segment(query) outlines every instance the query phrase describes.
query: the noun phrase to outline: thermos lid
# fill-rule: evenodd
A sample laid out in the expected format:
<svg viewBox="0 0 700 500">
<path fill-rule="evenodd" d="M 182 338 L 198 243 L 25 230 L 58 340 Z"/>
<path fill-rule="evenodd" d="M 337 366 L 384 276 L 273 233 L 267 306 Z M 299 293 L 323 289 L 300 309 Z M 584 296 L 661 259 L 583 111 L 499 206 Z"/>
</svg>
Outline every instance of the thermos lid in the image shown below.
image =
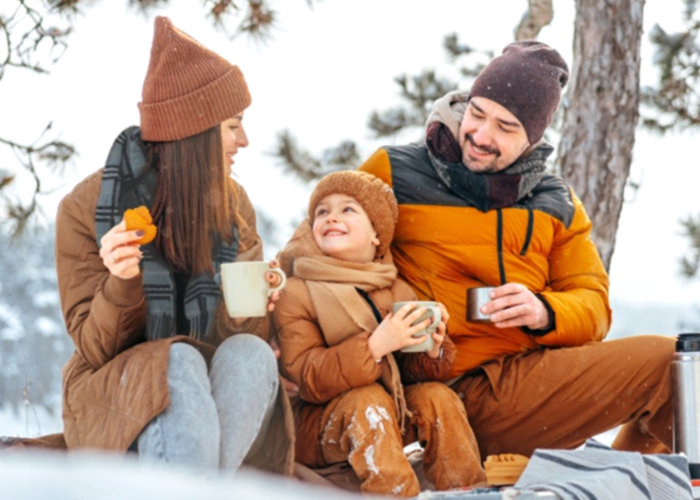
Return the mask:
<svg viewBox="0 0 700 500">
<path fill-rule="evenodd" d="M 676 352 L 691 352 L 700 351 L 700 333 L 682 333 L 677 336 L 675 348 Z"/>
</svg>

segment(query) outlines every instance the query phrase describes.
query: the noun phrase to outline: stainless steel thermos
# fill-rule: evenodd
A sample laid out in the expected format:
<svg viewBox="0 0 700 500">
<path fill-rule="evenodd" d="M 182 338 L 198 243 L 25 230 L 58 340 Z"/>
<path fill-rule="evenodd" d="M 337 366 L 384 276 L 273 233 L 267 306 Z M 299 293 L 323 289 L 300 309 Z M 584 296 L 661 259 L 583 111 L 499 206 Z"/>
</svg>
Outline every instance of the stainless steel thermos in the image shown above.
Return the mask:
<svg viewBox="0 0 700 500">
<path fill-rule="evenodd" d="M 680 333 L 676 341 L 676 350 L 672 363 L 671 372 L 673 384 L 674 414 L 674 453 L 684 453 L 689 461 L 691 478 L 700 479 L 700 333 Z"/>
</svg>

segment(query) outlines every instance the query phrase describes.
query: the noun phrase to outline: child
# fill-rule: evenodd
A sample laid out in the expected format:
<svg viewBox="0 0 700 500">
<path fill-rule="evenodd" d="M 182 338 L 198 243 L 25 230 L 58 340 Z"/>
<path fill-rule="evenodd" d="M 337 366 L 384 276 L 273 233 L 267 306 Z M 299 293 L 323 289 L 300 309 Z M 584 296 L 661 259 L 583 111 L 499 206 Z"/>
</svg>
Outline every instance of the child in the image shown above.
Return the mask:
<svg viewBox="0 0 700 500">
<path fill-rule="evenodd" d="M 484 480 L 483 473 L 463 467 L 469 453 L 479 463 L 478 450 L 462 404 L 454 392 L 440 382 L 419 383 L 402 388 L 402 382 L 443 381 L 449 376 L 455 353 L 454 346 L 445 333 L 449 317 L 442 306 L 443 319 L 433 337 L 436 346 L 427 353 L 410 354 L 392 353 L 404 347 L 422 342 L 426 337 L 413 338 L 413 334 L 429 325 L 430 319 L 411 326 L 424 311 L 405 306 L 394 315 L 390 313 L 393 302 L 416 300 L 415 294 L 397 275 L 389 250 L 398 214 L 397 202 L 391 189 L 376 177 L 356 170 L 331 173 L 320 181 L 311 196 L 307 220 L 281 254 L 282 263 L 291 262 L 293 276 L 281 294 L 273 315 L 282 353 L 281 360 L 283 373 L 299 386 L 301 399 L 294 403 L 297 433 L 296 460 L 310 467 L 322 467 L 347 460 L 361 481 L 361 491 L 410 497 L 420 493 L 419 481 L 403 452 L 404 445 L 418 440 L 425 447 L 424 462 L 426 476 L 438 490 L 467 486 Z"/>
</svg>

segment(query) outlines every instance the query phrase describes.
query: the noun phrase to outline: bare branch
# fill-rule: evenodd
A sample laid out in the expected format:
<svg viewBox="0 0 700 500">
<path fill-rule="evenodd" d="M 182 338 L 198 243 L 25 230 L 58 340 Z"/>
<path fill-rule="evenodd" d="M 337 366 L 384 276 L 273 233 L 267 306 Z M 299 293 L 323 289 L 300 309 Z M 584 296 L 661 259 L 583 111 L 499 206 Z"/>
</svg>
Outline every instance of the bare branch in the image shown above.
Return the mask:
<svg viewBox="0 0 700 500">
<path fill-rule="evenodd" d="M 71 26 L 60 28 L 53 25 L 37 10 L 29 5 L 27 0 L 16 0 L 16 9 L 10 14 L 0 19 L 0 37 L 4 42 L 5 48 L 3 52 L 5 56 L 4 60 L 0 60 L 0 80 L 4 74 L 7 67 L 25 68 L 38 73 L 44 73 L 48 71 L 40 62 L 35 62 L 35 57 L 48 56 L 51 64 L 55 63 L 63 54 L 67 47 L 66 38 L 71 32 Z"/>
<path fill-rule="evenodd" d="M 528 9 L 523 16 L 518 26 L 515 31 L 515 41 L 535 40 L 542 28 L 550 24 L 553 18 L 553 9 L 552 0 L 528 0 Z"/>
<path fill-rule="evenodd" d="M 0 144 L 10 148 L 17 158 L 24 172 L 28 174 L 34 186 L 30 193 L 28 202 L 23 202 L 18 197 L 10 195 L 7 189 L 15 179 L 16 175 L 6 170 L 0 171 L 0 202 L 7 212 L 7 221 L 13 224 L 12 232 L 13 236 L 19 235 L 27 225 L 30 219 L 37 211 L 39 197 L 50 192 L 42 187 L 42 178 L 41 173 L 37 167 L 36 162 L 43 164 L 43 170 L 53 173 L 61 173 L 65 167 L 73 158 L 76 153 L 74 146 L 57 139 L 37 144 L 51 127 L 50 122 L 34 143 L 29 145 L 24 145 L 0 137 Z"/>
</svg>

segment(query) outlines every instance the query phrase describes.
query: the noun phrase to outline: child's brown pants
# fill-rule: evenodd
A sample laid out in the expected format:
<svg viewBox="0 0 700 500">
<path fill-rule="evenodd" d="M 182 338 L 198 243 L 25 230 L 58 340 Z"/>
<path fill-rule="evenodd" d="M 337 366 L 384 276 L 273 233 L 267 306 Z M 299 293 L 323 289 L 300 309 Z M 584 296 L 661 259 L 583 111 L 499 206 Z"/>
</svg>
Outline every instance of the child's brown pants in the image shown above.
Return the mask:
<svg viewBox="0 0 700 500">
<path fill-rule="evenodd" d="M 463 405 L 454 392 L 442 383 L 432 382 L 404 387 L 407 406 L 414 415 L 408 419 L 406 435 L 402 437 L 393 400 L 381 385 L 374 384 L 349 391 L 332 400 L 325 409 L 321 421 L 320 446 L 324 464 L 315 464 L 316 466 L 329 465 L 347 460 L 361 481 L 361 491 L 407 497 L 416 496 L 420 491 L 418 480 L 403 451 L 404 445 L 419 440 L 424 448 L 424 468 L 427 478 L 440 490 L 471 485 L 485 479 L 473 433 L 467 421 Z M 301 445 L 314 437 L 297 435 L 297 444 Z"/>
</svg>

